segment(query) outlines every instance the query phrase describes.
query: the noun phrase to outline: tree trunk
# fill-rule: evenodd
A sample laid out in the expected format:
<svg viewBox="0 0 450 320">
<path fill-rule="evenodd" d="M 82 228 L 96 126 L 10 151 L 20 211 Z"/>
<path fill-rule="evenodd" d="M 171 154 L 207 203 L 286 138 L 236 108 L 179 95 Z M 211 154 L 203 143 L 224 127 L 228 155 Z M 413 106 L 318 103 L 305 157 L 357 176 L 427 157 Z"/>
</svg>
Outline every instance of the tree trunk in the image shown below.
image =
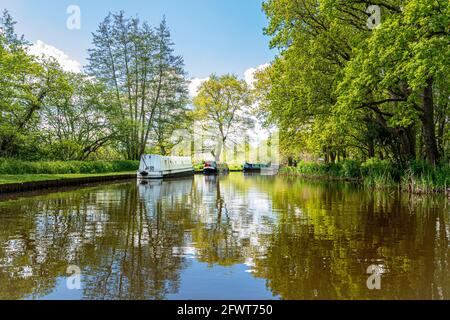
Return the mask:
<svg viewBox="0 0 450 320">
<path fill-rule="evenodd" d="M 222 151 L 222 147 L 225 145 L 225 141 L 223 139 L 219 139 L 218 143 L 216 147 L 215 156 L 215 160 L 216 162 L 220 162 L 221 155 Z"/>
<path fill-rule="evenodd" d="M 374 158 L 375 156 L 375 145 L 373 139 L 370 139 L 370 140 L 368 144 L 368 158 Z"/>
<path fill-rule="evenodd" d="M 444 142 L 445 127 L 446 127 L 445 115 L 442 120 L 438 123 L 437 135 L 437 139 L 438 149 L 439 154 L 444 154 L 445 147 Z"/>
<path fill-rule="evenodd" d="M 293 166 L 293 158 L 289 156 L 288 159 L 288 166 L 291 167 Z"/>
<path fill-rule="evenodd" d="M 399 129 L 398 131 L 401 143 L 401 154 L 403 159 L 402 160 L 403 164 L 405 164 L 416 157 L 416 131 L 414 127 L 410 126 L 411 127 L 407 127 Z"/>
<path fill-rule="evenodd" d="M 330 152 L 330 161 L 332 164 L 336 163 L 336 154 L 334 152 Z"/>
<path fill-rule="evenodd" d="M 437 164 L 439 159 L 439 155 L 436 138 L 434 118 L 434 112 L 433 89 L 433 79 L 429 78 L 427 82 L 427 86 L 424 90 L 423 95 L 423 113 L 421 117 L 422 124 L 423 128 L 424 141 L 425 145 L 425 150 L 427 157 L 428 162 L 433 165 Z"/>
</svg>

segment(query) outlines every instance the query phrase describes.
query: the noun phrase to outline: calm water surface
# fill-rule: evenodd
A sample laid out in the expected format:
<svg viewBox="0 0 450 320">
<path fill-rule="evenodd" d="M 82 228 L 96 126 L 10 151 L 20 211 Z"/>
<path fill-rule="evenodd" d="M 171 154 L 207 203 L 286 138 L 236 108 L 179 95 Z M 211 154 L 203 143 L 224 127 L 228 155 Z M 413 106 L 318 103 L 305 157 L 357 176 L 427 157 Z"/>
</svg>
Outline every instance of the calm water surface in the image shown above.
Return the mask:
<svg viewBox="0 0 450 320">
<path fill-rule="evenodd" d="M 198 176 L 193 179 L 139 184 L 135 181 L 36 195 L 0 199 L 0 299 L 399 299 L 450 299 L 450 211 L 445 197 L 415 197 L 395 192 L 375 192 L 348 184 L 307 181 L 284 177 L 245 176 L 240 173 L 218 178 Z M 381 290 L 368 290 L 366 283 L 369 276 L 366 271 L 370 265 L 377 265 L 382 269 Z M 68 290 L 66 269 L 70 265 L 78 265 L 82 273 L 80 290 Z"/>
</svg>

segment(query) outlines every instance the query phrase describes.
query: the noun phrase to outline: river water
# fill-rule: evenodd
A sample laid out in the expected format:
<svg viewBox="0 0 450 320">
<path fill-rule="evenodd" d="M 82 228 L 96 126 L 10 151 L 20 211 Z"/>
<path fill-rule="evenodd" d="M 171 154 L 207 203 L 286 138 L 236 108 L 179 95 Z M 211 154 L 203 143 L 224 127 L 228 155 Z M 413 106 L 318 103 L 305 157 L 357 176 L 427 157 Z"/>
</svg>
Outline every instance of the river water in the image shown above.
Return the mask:
<svg viewBox="0 0 450 320">
<path fill-rule="evenodd" d="M 419 197 L 392 191 L 377 192 L 346 183 L 307 181 L 290 177 L 245 176 L 239 172 L 222 177 L 206 177 L 199 175 L 192 179 L 150 182 L 142 184 L 132 181 L 49 192 L 0 197 L 0 299 L 450 299 L 450 211 L 448 201 L 444 196 Z"/>
</svg>

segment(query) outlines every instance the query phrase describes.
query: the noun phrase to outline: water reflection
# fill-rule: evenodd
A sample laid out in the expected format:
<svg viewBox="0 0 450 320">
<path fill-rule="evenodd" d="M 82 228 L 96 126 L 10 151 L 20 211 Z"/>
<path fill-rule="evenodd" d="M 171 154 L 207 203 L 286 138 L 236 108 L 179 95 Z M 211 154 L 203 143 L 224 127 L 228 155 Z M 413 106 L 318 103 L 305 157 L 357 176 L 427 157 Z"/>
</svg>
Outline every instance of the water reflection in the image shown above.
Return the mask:
<svg viewBox="0 0 450 320">
<path fill-rule="evenodd" d="M 307 299 L 419 299 L 450 299 L 449 211 L 444 197 L 415 198 L 395 192 L 385 193 L 366 191 L 350 184 L 310 182 L 282 177 L 247 176 L 232 174 L 228 176 L 197 176 L 193 179 L 141 183 L 129 182 L 0 202 L 0 299 L 59 298 L 72 298 L 65 287 L 67 265 L 78 265 L 82 271 L 82 288 L 74 298 L 93 299 L 258 298 Z M 366 287 L 367 267 L 373 264 L 383 267 L 382 290 L 371 291 Z"/>
</svg>

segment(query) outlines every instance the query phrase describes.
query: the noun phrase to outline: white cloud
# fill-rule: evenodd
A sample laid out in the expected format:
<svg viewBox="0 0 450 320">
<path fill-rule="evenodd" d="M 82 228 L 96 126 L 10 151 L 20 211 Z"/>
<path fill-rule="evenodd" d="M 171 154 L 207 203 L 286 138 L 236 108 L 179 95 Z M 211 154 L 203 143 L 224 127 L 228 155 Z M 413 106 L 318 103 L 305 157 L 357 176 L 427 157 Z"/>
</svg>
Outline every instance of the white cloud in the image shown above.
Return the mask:
<svg viewBox="0 0 450 320">
<path fill-rule="evenodd" d="M 202 83 L 208 80 L 210 78 L 193 78 L 189 81 L 191 81 L 189 85 L 189 94 L 191 98 L 194 98 L 197 94 L 200 87 Z"/>
<path fill-rule="evenodd" d="M 247 69 L 244 73 L 244 78 L 247 83 L 250 87 L 253 87 L 253 83 L 255 82 L 255 73 L 264 69 L 270 66 L 270 64 L 269 63 L 265 63 L 255 68 L 251 68 Z"/>
<path fill-rule="evenodd" d="M 51 57 L 55 59 L 61 66 L 65 71 L 71 72 L 80 73 L 82 69 L 82 65 L 77 61 L 71 58 L 61 50 L 55 47 L 45 43 L 39 40 L 29 48 L 29 53 L 36 56 L 41 57 L 47 58 Z"/>
</svg>

